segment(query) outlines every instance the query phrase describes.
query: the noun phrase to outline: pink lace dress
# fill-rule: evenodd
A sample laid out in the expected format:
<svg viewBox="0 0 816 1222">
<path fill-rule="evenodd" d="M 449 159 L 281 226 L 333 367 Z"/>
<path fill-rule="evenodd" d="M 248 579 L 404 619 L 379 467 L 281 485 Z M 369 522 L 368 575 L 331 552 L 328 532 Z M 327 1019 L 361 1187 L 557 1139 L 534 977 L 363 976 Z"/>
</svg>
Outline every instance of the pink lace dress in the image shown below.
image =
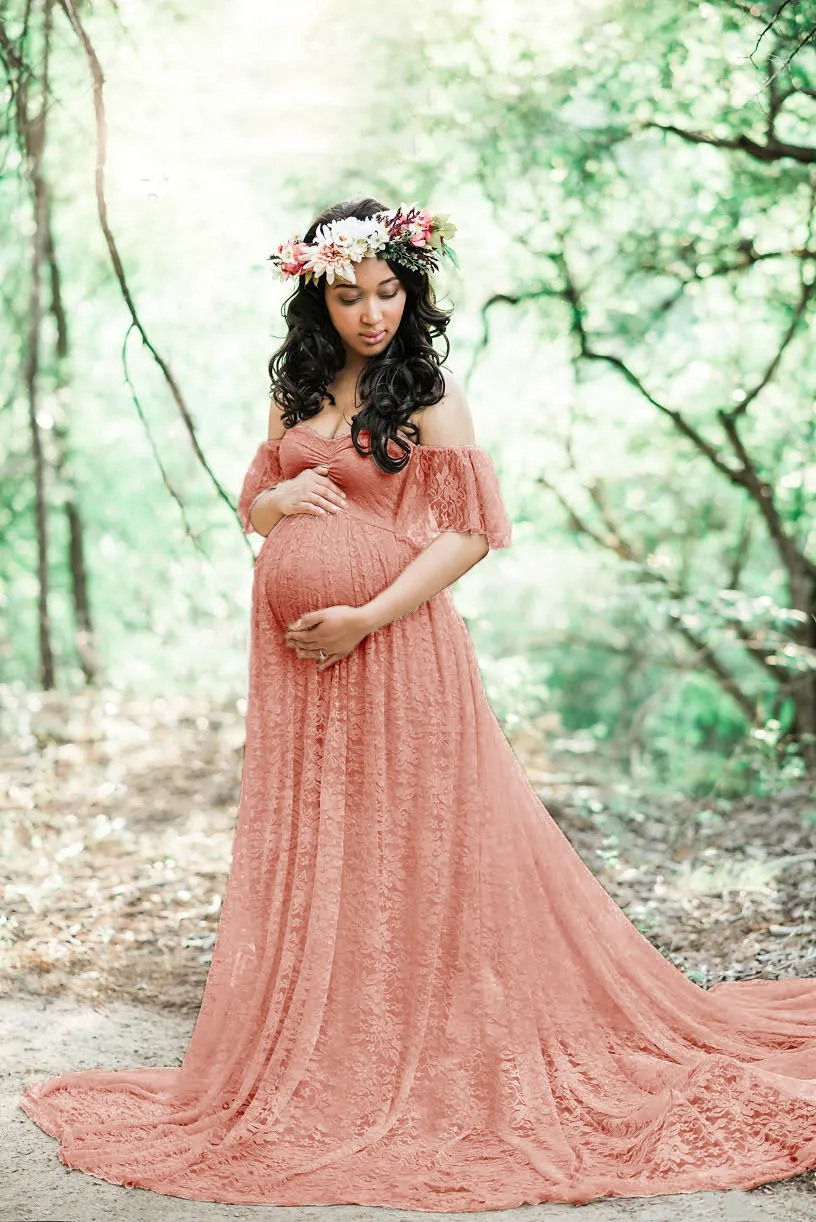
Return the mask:
<svg viewBox="0 0 816 1222">
<path fill-rule="evenodd" d="M 324 460 L 349 497 L 341 514 L 287 516 L 265 537 L 254 567 L 245 758 L 231 870 L 207 984 L 193 1034 L 180 1067 L 66 1073 L 27 1086 L 21 1106 L 45 1131 L 59 1138 L 61 1162 L 106 1180 L 197 1200 L 288 1205 L 355 1204 L 438 1211 L 473 1211 L 552 1201 L 581 1203 L 600 1196 L 646 1196 L 755 1185 L 816 1167 L 816 980 L 750 980 L 701 989 L 665 959 L 625 916 L 586 867 L 534 792 L 486 699 L 471 638 L 448 590 L 364 640 L 350 655 L 322 672 L 284 646 L 283 627 L 302 612 L 338 603 L 358 605 L 385 588 L 440 529 L 484 533 L 493 547 L 507 547 L 512 537 L 491 459 L 479 446 L 416 446 L 403 473 L 388 476 L 356 451 L 349 436 L 328 440 L 301 424 L 256 451 L 239 499 L 243 522 L 258 490 Z"/>
</svg>

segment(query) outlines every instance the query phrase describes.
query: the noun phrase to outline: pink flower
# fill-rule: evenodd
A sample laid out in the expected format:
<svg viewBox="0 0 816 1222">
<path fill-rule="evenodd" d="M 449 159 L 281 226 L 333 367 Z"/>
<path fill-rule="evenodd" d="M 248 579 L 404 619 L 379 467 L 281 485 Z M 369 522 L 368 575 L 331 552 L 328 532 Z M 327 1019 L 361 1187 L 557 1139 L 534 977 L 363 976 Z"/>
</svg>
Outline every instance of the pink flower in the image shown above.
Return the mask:
<svg viewBox="0 0 816 1222">
<path fill-rule="evenodd" d="M 279 245 L 276 252 L 278 265 L 281 274 L 285 276 L 292 276 L 301 274 L 304 263 L 309 253 L 309 247 L 304 243 L 292 240 L 288 240 Z"/>
<path fill-rule="evenodd" d="M 401 204 L 394 212 L 393 216 L 389 223 L 389 227 L 392 237 L 396 239 L 406 239 L 411 244 L 418 247 L 423 247 L 429 242 L 433 228 L 433 220 L 431 212 L 427 209 L 420 209 L 414 204 L 409 205 Z"/>
</svg>

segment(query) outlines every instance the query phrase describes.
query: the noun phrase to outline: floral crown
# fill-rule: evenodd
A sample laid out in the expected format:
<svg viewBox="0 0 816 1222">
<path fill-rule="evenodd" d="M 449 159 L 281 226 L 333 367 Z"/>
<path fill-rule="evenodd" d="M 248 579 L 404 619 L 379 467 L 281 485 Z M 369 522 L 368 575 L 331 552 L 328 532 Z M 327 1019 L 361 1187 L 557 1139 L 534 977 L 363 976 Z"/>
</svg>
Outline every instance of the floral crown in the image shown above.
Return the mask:
<svg viewBox="0 0 816 1222">
<path fill-rule="evenodd" d="M 395 209 L 379 212 L 367 219 L 351 217 L 338 219 L 318 227 L 312 243 L 303 243 L 297 235 L 280 244 L 269 258 L 282 281 L 303 274 L 307 284 L 325 273 L 327 282 L 331 284 L 336 279 L 356 284 L 353 264 L 370 255 L 378 255 L 407 269 L 429 274 L 438 270 L 438 255 L 446 256 L 458 267 L 458 260 L 447 240 L 455 235 L 456 227 L 446 214 L 433 214 L 414 205 L 401 205 Z"/>
</svg>

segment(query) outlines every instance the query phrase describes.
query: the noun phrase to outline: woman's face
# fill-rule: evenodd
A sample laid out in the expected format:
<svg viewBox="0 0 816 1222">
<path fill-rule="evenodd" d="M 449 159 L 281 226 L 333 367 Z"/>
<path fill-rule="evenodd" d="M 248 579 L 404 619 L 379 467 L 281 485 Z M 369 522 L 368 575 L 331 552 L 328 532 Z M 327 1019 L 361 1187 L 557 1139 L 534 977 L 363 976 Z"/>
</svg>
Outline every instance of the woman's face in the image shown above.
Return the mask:
<svg viewBox="0 0 816 1222">
<path fill-rule="evenodd" d="M 403 314 L 407 295 L 403 285 L 386 261 L 376 256 L 368 256 L 353 264 L 356 284 L 350 284 L 335 280 L 333 284 L 325 283 L 325 301 L 330 318 L 348 351 L 356 355 L 367 356 L 381 353 L 394 337 Z M 374 339 L 365 338 L 373 333 Z"/>
</svg>

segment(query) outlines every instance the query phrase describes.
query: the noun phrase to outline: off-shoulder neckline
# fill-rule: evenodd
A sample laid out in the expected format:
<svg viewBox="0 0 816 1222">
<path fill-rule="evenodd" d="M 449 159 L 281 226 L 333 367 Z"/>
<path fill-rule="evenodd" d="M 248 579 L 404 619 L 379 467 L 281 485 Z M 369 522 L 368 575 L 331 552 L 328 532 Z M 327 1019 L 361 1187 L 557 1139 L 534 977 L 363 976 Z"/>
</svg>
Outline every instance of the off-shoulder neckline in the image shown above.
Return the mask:
<svg viewBox="0 0 816 1222">
<path fill-rule="evenodd" d="M 353 435 L 349 432 L 330 438 L 319 433 L 303 422 L 299 422 L 287 429 L 281 438 L 274 439 L 268 438 L 267 443 L 272 445 L 281 443 L 287 435 L 299 429 L 308 432 L 319 441 L 329 444 L 333 444 L 339 441 L 351 441 Z M 404 440 L 409 444 L 411 453 L 417 450 L 433 450 L 464 449 L 481 450 L 479 443 L 460 443 L 434 444 L 416 443 L 406 436 Z"/>
</svg>

